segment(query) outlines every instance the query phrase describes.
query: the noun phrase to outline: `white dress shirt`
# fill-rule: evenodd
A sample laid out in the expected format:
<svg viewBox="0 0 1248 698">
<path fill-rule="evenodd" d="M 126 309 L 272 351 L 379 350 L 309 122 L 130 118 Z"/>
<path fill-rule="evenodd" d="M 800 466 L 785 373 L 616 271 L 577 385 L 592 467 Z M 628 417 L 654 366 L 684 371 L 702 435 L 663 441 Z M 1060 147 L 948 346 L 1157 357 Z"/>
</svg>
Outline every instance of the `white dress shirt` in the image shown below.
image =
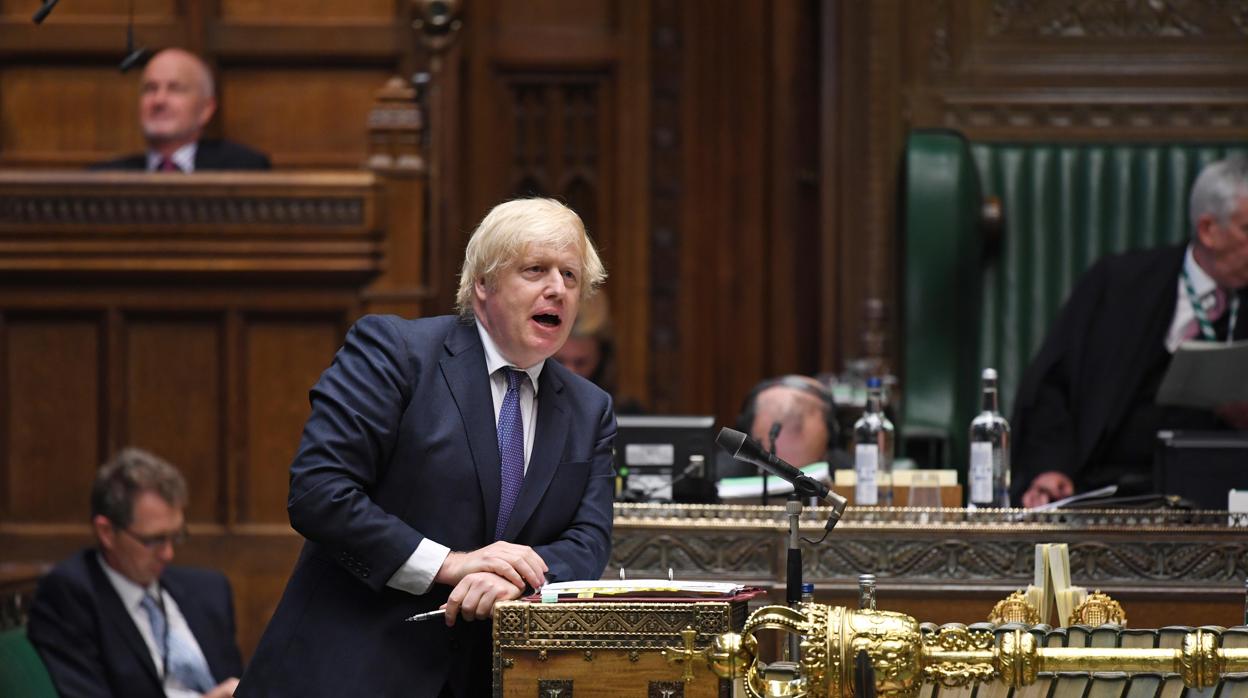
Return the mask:
<svg viewBox="0 0 1248 698">
<path fill-rule="evenodd" d="M 188 646 L 207 664 L 200 647 L 181 612 L 177 602 L 156 583 L 144 588 L 112 568 L 102 556 L 98 555 L 101 566 L 148 647 L 158 674 L 162 678 L 165 695 L 169 698 L 197 698 L 202 695 L 197 691 L 187 689 L 174 679 L 164 675 L 164 667 L 157 642 L 153 636 L 149 615 L 141 605 L 144 595 L 149 594 L 160 599 L 163 604 L 169 635 L 180 634 Z"/>
<path fill-rule="evenodd" d="M 1178 295 L 1174 315 L 1167 336 L 1165 345 L 1168 352 L 1174 353 L 1180 344 L 1185 340 L 1184 331 L 1195 318 L 1195 313 L 1183 279 L 1181 274 L 1176 281 L 1178 288 Z M 1194 259 L 1193 248 L 1189 243 L 1184 260 L 1184 267 L 1191 282 L 1192 288 L 1206 311 L 1211 310 L 1215 302 L 1214 293 L 1218 285 Z M 1199 335 L 1195 339 L 1202 339 Z"/>
<path fill-rule="evenodd" d="M 181 171 L 188 174 L 194 172 L 195 168 L 194 164 L 197 151 L 197 142 L 193 141 L 175 150 L 170 158 Z M 163 158 L 160 154 L 150 150 L 147 154 L 147 172 L 157 172 Z"/>
<path fill-rule="evenodd" d="M 387 581 L 387 586 L 418 595 L 426 593 L 450 551 L 447 547 L 426 537 L 421 542 L 409 558 Z M 527 471 L 536 431 L 537 391 L 538 379 L 544 366 L 544 360 L 531 367 L 520 367 L 529 377 L 529 381 L 522 381 L 519 389 L 522 420 L 524 431 L 524 466 Z M 507 378 L 500 369 L 512 365 L 502 356 L 493 340 L 478 321 L 476 326 L 483 345 L 486 361 L 486 370 L 490 380 L 496 427 L 508 386 Z"/>
</svg>

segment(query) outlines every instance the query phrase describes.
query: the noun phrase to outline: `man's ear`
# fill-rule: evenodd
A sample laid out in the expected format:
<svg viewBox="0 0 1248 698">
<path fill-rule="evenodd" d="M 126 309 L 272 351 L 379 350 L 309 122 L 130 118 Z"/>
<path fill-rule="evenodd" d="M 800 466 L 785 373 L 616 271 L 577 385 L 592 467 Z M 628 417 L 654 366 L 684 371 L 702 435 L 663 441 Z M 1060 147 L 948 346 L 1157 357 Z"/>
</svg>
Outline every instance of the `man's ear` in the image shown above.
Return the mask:
<svg viewBox="0 0 1248 698">
<path fill-rule="evenodd" d="M 111 550 L 115 545 L 115 539 L 117 534 L 117 530 L 109 519 L 101 514 L 97 514 L 91 519 L 92 527 L 96 537 L 102 547 L 107 550 Z"/>
<path fill-rule="evenodd" d="M 1220 224 L 1216 217 L 1211 214 L 1203 214 L 1197 219 L 1196 226 L 1196 236 L 1197 240 L 1202 247 L 1211 250 L 1215 248 L 1218 241 Z"/>
<path fill-rule="evenodd" d="M 480 277 L 474 283 L 474 293 L 477 300 L 484 302 L 488 294 L 488 285 L 484 277 Z"/>
</svg>

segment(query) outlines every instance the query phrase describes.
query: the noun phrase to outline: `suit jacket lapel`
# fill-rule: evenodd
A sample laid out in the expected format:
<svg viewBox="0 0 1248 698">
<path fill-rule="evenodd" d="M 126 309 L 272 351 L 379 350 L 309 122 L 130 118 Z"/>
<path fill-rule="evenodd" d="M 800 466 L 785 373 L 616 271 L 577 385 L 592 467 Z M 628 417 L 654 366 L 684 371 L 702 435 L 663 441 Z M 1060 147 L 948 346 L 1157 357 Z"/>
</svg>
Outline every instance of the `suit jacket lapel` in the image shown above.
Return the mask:
<svg viewBox="0 0 1248 698">
<path fill-rule="evenodd" d="M 554 476 L 561 458 L 569 427 L 569 423 L 563 383 L 548 360 L 539 378 L 537 421 L 534 443 L 521 489 L 503 536 L 504 540 L 514 541 L 536 509 Z"/>
<path fill-rule="evenodd" d="M 450 355 L 441 360 L 440 366 L 466 430 L 472 459 L 480 485 L 485 517 L 484 529 L 489 535 L 494 531 L 501 497 L 501 465 L 489 377 L 487 373 L 484 352 L 475 324 L 457 324 L 448 336 L 444 346 Z"/>
<path fill-rule="evenodd" d="M 88 561 L 92 586 L 99 601 L 100 612 L 105 622 L 105 633 L 115 633 L 120 635 L 126 646 L 135 654 L 138 661 L 158 689 L 163 685 L 152 657 L 151 651 L 136 627 L 134 619 L 124 605 L 116 590 L 101 567 L 103 563 L 93 553 Z"/>
</svg>

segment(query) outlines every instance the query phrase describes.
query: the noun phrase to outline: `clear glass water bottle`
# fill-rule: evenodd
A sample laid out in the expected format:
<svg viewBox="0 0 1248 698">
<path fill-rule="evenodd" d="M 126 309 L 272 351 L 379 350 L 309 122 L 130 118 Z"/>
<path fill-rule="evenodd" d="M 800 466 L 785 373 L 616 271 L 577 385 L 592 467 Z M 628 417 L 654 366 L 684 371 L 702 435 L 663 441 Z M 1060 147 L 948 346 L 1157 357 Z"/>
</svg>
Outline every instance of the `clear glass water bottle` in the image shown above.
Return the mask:
<svg viewBox="0 0 1248 698">
<path fill-rule="evenodd" d="M 892 470 L 894 451 L 894 428 L 883 412 L 881 383 L 879 377 L 870 377 L 867 382 L 867 400 L 863 416 L 854 424 L 855 464 L 855 504 L 861 506 L 891 506 L 893 501 Z"/>
<path fill-rule="evenodd" d="M 1009 453 L 1010 447 L 1010 428 L 1008 422 L 999 412 L 997 373 L 993 368 L 985 368 L 982 373 L 982 412 L 972 420 L 970 427 L 970 465 L 968 475 L 968 507 L 1008 507 L 1011 470 Z"/>
</svg>

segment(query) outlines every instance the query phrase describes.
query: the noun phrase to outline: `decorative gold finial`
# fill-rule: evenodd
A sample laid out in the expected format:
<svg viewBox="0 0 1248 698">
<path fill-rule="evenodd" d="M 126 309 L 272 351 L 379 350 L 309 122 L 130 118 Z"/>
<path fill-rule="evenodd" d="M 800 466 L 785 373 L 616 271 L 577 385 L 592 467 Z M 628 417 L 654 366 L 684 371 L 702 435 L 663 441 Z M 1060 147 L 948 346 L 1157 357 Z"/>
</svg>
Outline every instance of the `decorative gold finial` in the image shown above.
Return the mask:
<svg viewBox="0 0 1248 698">
<path fill-rule="evenodd" d="M 991 611 L 988 617 L 989 622 L 999 625 L 1014 622 L 1023 623 L 1029 625 L 1035 625 L 1041 622 L 1040 615 L 1037 609 L 1028 601 L 1023 591 L 1016 591 L 996 604 Z"/>
<path fill-rule="evenodd" d="M 1084 625 L 1097 626 L 1109 623 L 1126 627 L 1127 623 L 1125 611 L 1120 603 L 1097 589 L 1075 608 L 1069 620 L 1069 625 Z"/>
</svg>

